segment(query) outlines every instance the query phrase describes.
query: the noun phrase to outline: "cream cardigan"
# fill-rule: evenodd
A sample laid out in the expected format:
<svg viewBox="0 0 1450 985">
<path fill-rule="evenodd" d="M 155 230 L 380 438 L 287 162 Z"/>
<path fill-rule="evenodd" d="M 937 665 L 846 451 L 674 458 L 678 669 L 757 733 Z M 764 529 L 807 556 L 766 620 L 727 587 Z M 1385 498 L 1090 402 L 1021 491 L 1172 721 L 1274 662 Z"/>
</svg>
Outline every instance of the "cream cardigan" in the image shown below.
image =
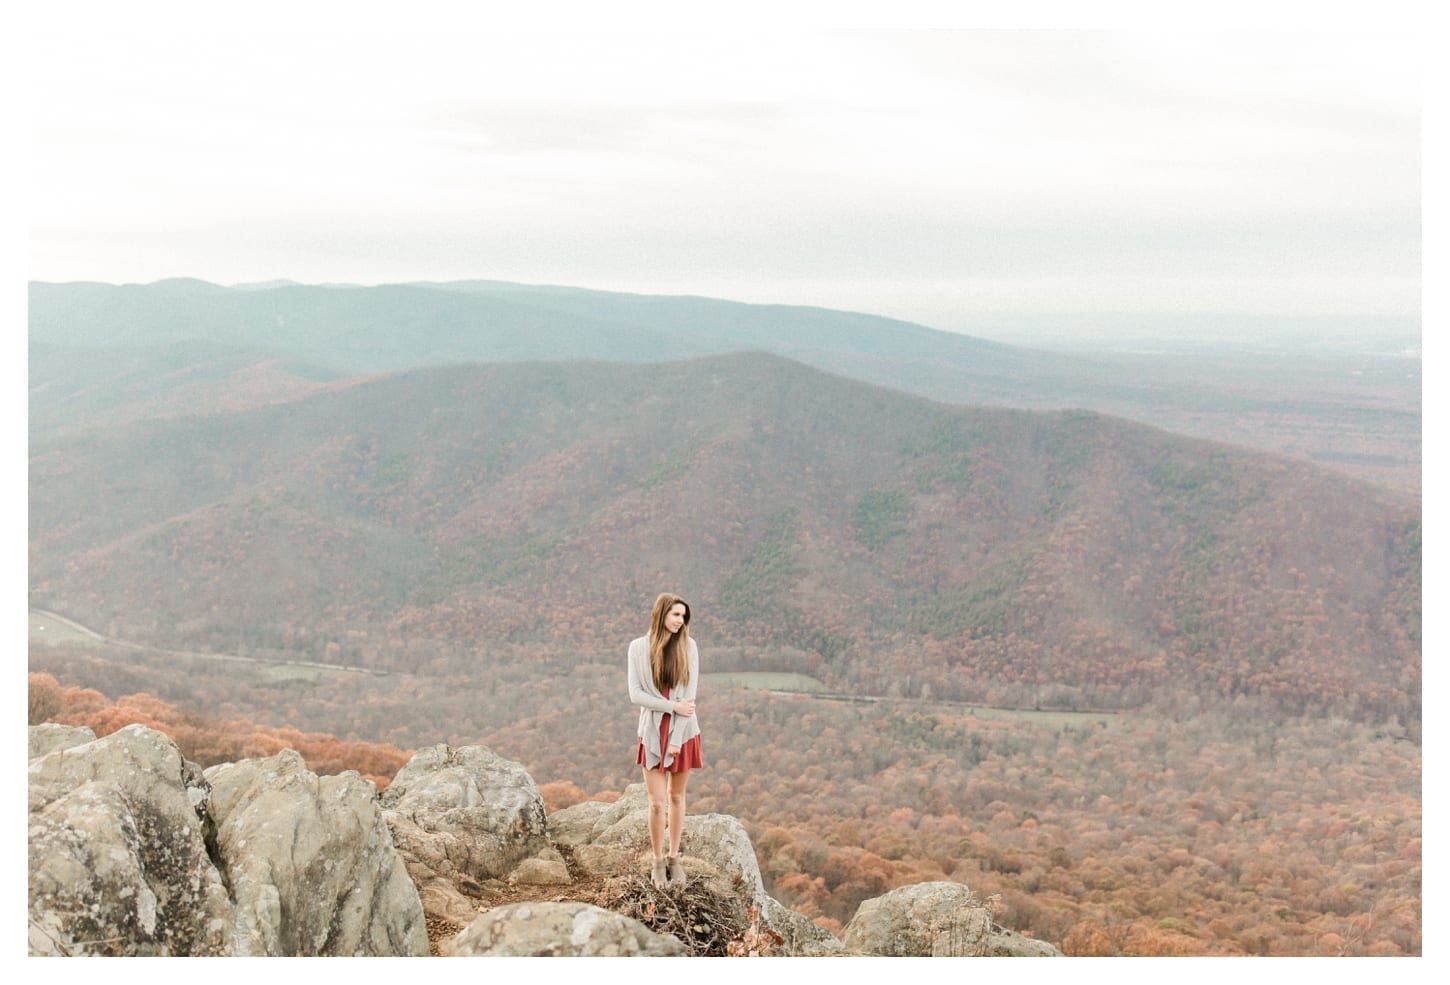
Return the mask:
<svg viewBox="0 0 1450 985">
<path fill-rule="evenodd" d="M 655 769 L 662 764 L 667 768 L 674 762 L 667 749 L 659 748 L 662 716 L 670 713 L 668 746 L 681 746 L 700 733 L 697 715 L 683 716 L 672 713 L 675 702 L 695 698 L 698 680 L 698 650 L 693 638 L 688 641 L 687 659 L 688 681 L 667 699 L 655 686 L 650 666 L 648 637 L 640 637 L 631 642 L 628 649 L 628 684 L 631 703 L 640 707 L 637 735 L 644 741 L 646 756 L 645 769 Z"/>
</svg>

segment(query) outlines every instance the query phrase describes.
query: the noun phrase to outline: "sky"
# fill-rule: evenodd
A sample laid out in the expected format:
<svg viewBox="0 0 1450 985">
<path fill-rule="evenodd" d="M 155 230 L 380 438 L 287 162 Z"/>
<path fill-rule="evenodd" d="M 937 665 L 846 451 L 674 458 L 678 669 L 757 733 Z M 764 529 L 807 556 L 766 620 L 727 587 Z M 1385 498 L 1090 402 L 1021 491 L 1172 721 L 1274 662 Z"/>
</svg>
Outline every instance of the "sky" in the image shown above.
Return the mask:
<svg viewBox="0 0 1450 985">
<path fill-rule="evenodd" d="M 59 2 L 32 16 L 28 48 L 30 91 L 29 280 L 142 282 L 184 275 L 226 284 L 288 279 L 308 283 L 488 279 L 861 310 L 991 337 L 994 323 L 1128 324 L 1172 316 L 1417 318 L 1421 315 L 1421 25 L 1411 19 L 1349 26 L 1323 16 L 1266 18 L 1185 27 L 1118 17 L 1113 28 L 1042 17 L 1030 31 L 943 17 L 866 17 L 743 17 L 726 22 L 610 14 L 546 2 L 534 18 L 502 17 L 503 5 L 381 7 L 222 5 L 76 5 Z"/>
</svg>

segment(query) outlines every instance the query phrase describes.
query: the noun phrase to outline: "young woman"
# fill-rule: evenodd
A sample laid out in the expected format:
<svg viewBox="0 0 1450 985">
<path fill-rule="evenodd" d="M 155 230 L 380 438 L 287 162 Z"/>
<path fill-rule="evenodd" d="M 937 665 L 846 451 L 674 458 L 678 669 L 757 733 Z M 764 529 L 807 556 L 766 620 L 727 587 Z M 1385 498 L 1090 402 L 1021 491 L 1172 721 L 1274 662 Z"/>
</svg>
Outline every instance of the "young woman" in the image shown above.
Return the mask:
<svg viewBox="0 0 1450 985">
<path fill-rule="evenodd" d="M 649 799 L 648 825 L 653 857 L 651 877 L 656 888 L 686 883 L 679 856 L 685 813 L 685 791 L 691 769 L 703 767 L 699 724 L 695 714 L 695 698 L 698 679 L 698 649 L 689 635 L 690 606 L 679 596 L 665 592 L 655 599 L 648 635 L 633 640 L 628 647 L 628 683 L 631 702 L 639 707 L 637 761 L 642 768 Z M 666 823 L 668 827 L 668 855 L 664 852 Z"/>
</svg>

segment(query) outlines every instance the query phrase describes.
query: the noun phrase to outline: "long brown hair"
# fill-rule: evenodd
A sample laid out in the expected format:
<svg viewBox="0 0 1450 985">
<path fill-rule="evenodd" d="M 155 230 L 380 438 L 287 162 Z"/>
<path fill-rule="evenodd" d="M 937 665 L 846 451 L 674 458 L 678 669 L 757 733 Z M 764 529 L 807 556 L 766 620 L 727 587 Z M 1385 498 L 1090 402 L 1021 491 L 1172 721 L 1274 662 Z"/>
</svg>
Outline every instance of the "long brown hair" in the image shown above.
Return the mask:
<svg viewBox="0 0 1450 985">
<path fill-rule="evenodd" d="M 656 688 L 663 693 L 666 689 L 687 683 L 689 678 L 688 657 L 690 610 L 689 604 L 682 598 L 672 593 L 661 593 L 655 601 L 651 617 L 649 637 L 650 659 L 653 680 Z M 677 633 L 671 634 L 665 627 L 665 617 L 676 603 L 684 606 L 684 623 Z"/>
</svg>

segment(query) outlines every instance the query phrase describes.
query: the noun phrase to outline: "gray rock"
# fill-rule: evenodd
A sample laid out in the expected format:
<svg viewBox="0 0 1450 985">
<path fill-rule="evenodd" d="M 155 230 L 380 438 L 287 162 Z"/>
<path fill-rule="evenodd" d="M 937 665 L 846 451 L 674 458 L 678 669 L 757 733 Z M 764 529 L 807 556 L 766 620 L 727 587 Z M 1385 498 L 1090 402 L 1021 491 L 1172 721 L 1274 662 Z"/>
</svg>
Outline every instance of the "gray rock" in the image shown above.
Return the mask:
<svg viewBox="0 0 1450 985">
<path fill-rule="evenodd" d="M 623 874 L 647 858 L 647 829 L 641 825 L 647 816 L 647 796 L 643 784 L 633 784 L 616 802 L 587 801 L 556 811 L 547 818 L 547 835 L 551 842 L 569 849 L 576 869 L 586 875 L 607 877 Z"/>
<path fill-rule="evenodd" d="M 33 760 L 51 752 L 82 745 L 95 740 L 94 732 L 89 727 L 63 725 L 55 723 L 44 723 L 28 727 L 28 759 Z"/>
<path fill-rule="evenodd" d="M 561 902 L 557 903 L 521 903 L 502 906 L 481 915 L 455 938 L 452 952 L 458 956 L 685 956 L 685 948 L 674 936 L 656 934 L 637 920 L 586 903 Z"/>
<path fill-rule="evenodd" d="M 48 732 L 60 745 L 29 763 L 29 945 L 31 954 L 106 955 L 228 955 L 233 910 L 223 882 L 207 853 L 202 821 L 197 817 L 184 777 L 186 766 L 174 742 L 162 733 L 132 724 L 102 739 L 71 745 L 77 733 Z"/>
<path fill-rule="evenodd" d="M 821 955 L 841 952 L 841 941 L 805 916 L 784 906 L 766 893 L 754 849 L 745 829 L 735 817 L 723 814 L 687 814 L 681 845 L 682 862 L 688 875 L 714 879 L 719 890 L 738 893 L 746 905 L 757 910 L 763 922 L 785 938 L 784 953 L 792 955 Z M 548 834 L 556 843 L 571 848 L 575 864 L 583 871 L 610 874 L 618 871 L 622 863 L 640 865 L 648 861 L 648 796 L 644 783 L 631 784 L 615 803 L 585 802 L 556 812 L 548 818 Z"/>
<path fill-rule="evenodd" d="M 642 868 L 644 857 L 637 851 L 618 846 L 584 844 L 573 848 L 573 859 L 575 870 L 585 876 L 606 877 L 621 876 Z"/>
<path fill-rule="evenodd" d="M 647 845 L 648 833 L 644 825 L 648 809 L 648 795 L 643 782 L 629 785 L 619 799 L 611 803 L 588 801 L 555 812 L 547 818 L 547 834 L 552 842 L 572 848 L 584 844 Z"/>
<path fill-rule="evenodd" d="M 782 949 L 785 954 L 799 956 L 816 956 L 840 953 L 843 944 L 830 932 L 818 926 L 806 916 L 786 907 L 766 892 L 753 846 L 746 831 L 736 817 L 716 813 L 687 816 L 681 854 L 702 859 L 731 883 L 748 894 L 749 904 L 757 910 L 762 921 L 785 939 Z"/>
<path fill-rule="evenodd" d="M 1065 956 L 1059 949 L 1043 941 L 1027 937 L 1005 928 L 995 928 L 993 933 L 986 939 L 982 950 L 983 956 L 994 957 L 1038 957 Z"/>
<path fill-rule="evenodd" d="M 466 927 L 478 913 L 477 902 L 460 891 L 466 886 L 472 890 L 506 878 L 522 861 L 552 850 L 545 835 L 545 808 L 533 779 L 521 765 L 504 759 L 482 746 L 453 748 L 440 744 L 419 750 L 390 783 L 380 797 L 383 813 L 410 878 L 417 887 L 427 918 Z"/>
<path fill-rule="evenodd" d="M 519 862 L 548 848 L 544 805 L 532 778 L 519 764 L 503 759 L 481 745 L 452 749 L 442 744 L 418 751 L 384 790 L 380 800 L 395 842 L 416 882 L 436 877 L 453 883 L 460 874 L 479 880 L 505 877 Z"/>
<path fill-rule="evenodd" d="M 390 832 L 377 806 L 375 787 L 354 771 L 320 778 L 307 769 L 297 752 L 285 750 L 276 756 L 211 767 L 205 774 L 211 785 L 210 810 L 215 822 L 217 851 L 234 899 L 234 951 L 240 955 L 326 956 L 427 956 L 429 950 L 422 904 L 393 845 Z"/>
<path fill-rule="evenodd" d="M 863 901 L 844 931 L 844 945 L 849 951 L 880 956 L 1061 956 L 1061 952 L 1050 945 L 995 927 L 989 910 L 974 898 L 968 886 L 951 881 L 935 881 L 898 888 L 883 896 Z"/>
<path fill-rule="evenodd" d="M 508 882 L 512 885 L 567 885 L 572 881 L 566 865 L 561 861 L 537 858 L 523 860 L 509 875 Z"/>
<path fill-rule="evenodd" d="M 440 921 L 461 928 L 468 926 L 479 914 L 479 902 L 463 894 L 456 888 L 448 886 L 440 881 L 433 881 L 418 889 L 420 901 L 427 919 Z"/>
</svg>

